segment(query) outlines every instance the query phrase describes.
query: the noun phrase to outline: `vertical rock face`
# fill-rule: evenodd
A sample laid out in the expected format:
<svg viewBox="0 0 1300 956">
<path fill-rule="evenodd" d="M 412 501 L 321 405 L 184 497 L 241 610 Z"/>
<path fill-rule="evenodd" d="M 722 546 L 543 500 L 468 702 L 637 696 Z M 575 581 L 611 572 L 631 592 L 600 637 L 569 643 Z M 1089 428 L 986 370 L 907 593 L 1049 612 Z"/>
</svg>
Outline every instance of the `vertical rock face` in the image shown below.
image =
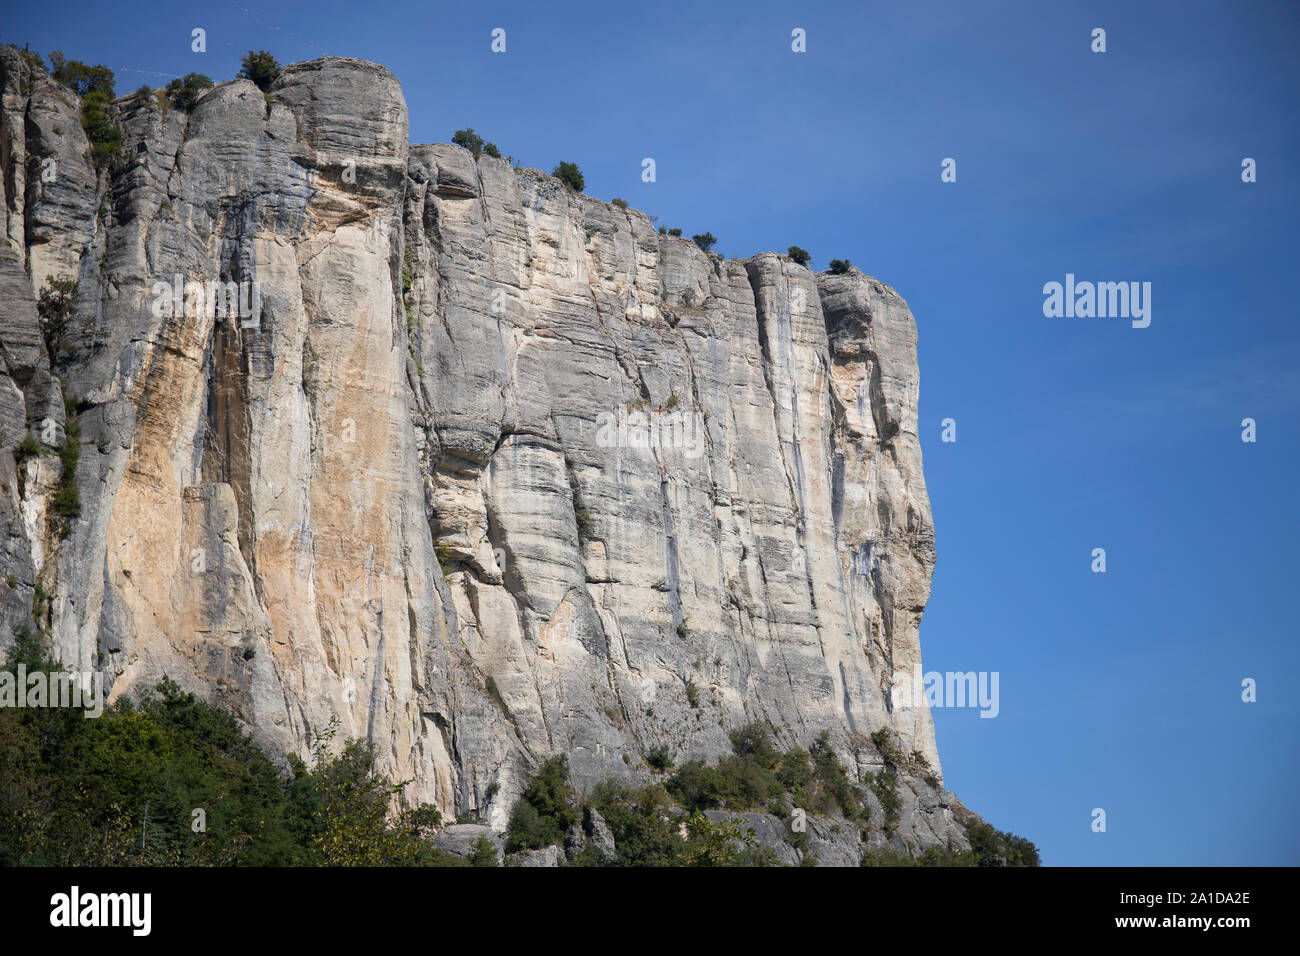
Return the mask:
<svg viewBox="0 0 1300 956">
<path fill-rule="evenodd" d="M 232 709 L 267 747 L 305 754 L 312 736 L 337 714 L 342 734 L 371 739 L 387 772 L 415 781 L 406 794 L 452 813 L 474 808 L 496 826 L 540 759 L 567 752 L 577 783 L 646 774 L 645 754 L 660 747 L 677 761 L 729 753 L 728 731 L 752 720 L 770 721 L 782 743 L 807 745 L 825 730 L 842 759 L 864 771 L 882 763 L 868 736 L 883 726 L 939 769 L 928 709 L 890 710 L 889 686 L 919 664 L 918 631 L 935 557 L 918 437 L 916 327 L 902 298 L 864 274 L 818 275 L 775 253 L 727 261 L 657 232 L 647 216 L 569 192 L 557 179 L 450 145 L 408 145 L 406 104 L 393 74 L 376 65 L 336 57 L 288 67 L 266 95 L 243 79 L 211 89 L 188 115 L 149 97 L 118 100 L 125 146 L 108 170 L 91 165 L 74 98 L 6 47 L 0 53 L 4 243 L 0 252 L 0 558 L 13 586 L 0 586 L 0 644 L 35 613 L 70 667 L 101 670 L 116 697 L 166 676 Z M 63 378 L 80 422 L 79 513 L 61 529 L 48 510 L 58 459 L 14 455 L 29 427 L 51 450 L 64 442 Z M 64 350 L 49 355 L 34 304 L 48 276 L 77 278 L 78 310 Z M 947 795 L 926 789 L 901 826 L 920 845 L 958 841 Z M 187 283 L 227 283 L 245 315 L 217 314 Z"/>
</svg>

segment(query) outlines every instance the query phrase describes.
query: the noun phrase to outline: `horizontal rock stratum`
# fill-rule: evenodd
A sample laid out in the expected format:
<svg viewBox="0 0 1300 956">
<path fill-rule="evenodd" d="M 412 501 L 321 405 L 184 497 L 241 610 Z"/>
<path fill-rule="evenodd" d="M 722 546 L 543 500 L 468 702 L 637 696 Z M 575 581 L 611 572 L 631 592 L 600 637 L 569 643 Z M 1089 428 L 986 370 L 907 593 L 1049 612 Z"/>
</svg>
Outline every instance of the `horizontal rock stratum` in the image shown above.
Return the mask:
<svg viewBox="0 0 1300 956">
<path fill-rule="evenodd" d="M 928 708 L 890 709 L 890 684 L 921 666 L 918 633 L 936 553 L 917 430 L 918 376 L 915 321 L 895 290 L 858 272 L 819 275 L 777 253 L 730 261 L 658 232 L 647 215 L 570 192 L 558 179 L 450 145 L 408 145 L 407 107 L 395 76 L 376 64 L 334 57 L 287 67 L 266 94 L 244 79 L 217 85 L 188 114 L 152 96 L 117 100 L 124 147 L 106 170 L 93 166 L 74 96 L 6 47 L 0 54 L 4 243 L 0 245 L 0 563 L 0 646 L 35 615 L 67 667 L 101 671 L 115 699 L 166 676 L 233 711 L 264 747 L 306 756 L 313 736 L 337 714 L 340 734 L 371 740 L 382 768 L 449 816 L 472 809 L 497 829 L 540 760 L 565 752 L 579 787 L 607 777 L 646 779 L 652 750 L 680 761 L 729 753 L 728 731 L 753 721 L 769 721 L 780 744 L 808 746 L 823 730 L 851 771 L 883 765 L 868 735 L 885 727 L 940 774 Z M 968 812 L 934 779 L 900 776 L 903 816 L 889 844 L 902 851 L 967 843 L 956 818 Z M 29 430 L 52 452 L 66 440 L 62 378 L 79 422 L 78 515 L 58 517 L 59 458 L 14 453 Z M 63 349 L 51 357 L 37 320 L 36 295 L 59 274 L 76 278 L 78 308 Z M 186 283 L 227 283 L 256 291 L 254 313 L 228 316 L 198 306 Z"/>
</svg>

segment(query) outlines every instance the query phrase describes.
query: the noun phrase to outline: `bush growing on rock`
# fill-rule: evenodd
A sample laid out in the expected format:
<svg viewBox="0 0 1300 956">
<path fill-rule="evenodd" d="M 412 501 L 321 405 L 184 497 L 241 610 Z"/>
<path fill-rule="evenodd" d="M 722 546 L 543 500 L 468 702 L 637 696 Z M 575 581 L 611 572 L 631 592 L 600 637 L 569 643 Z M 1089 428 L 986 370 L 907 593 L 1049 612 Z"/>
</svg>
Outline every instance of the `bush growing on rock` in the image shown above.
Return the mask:
<svg viewBox="0 0 1300 956">
<path fill-rule="evenodd" d="M 81 123 L 91 144 L 92 159 L 97 167 L 102 167 L 119 151 L 124 136 L 113 120 L 115 90 L 113 71 L 104 65 L 89 65 L 77 60 L 67 60 L 59 50 L 50 54 L 52 78 L 65 86 L 82 98 Z"/>
<path fill-rule="evenodd" d="M 89 65 L 77 60 L 67 60 L 60 50 L 50 53 L 51 73 L 52 78 L 70 89 L 79 96 L 84 98 L 95 91 L 104 94 L 108 102 L 115 97 L 113 71 L 104 65 Z"/>
<path fill-rule="evenodd" d="M 37 305 L 38 316 L 41 330 L 52 365 L 57 364 L 65 348 L 68 326 L 77 311 L 77 280 L 67 275 L 47 277 L 45 286 L 40 290 Z"/>
<path fill-rule="evenodd" d="M 832 259 L 829 264 L 829 268 L 831 273 L 839 275 L 848 273 L 851 266 L 850 260 Z"/>
<path fill-rule="evenodd" d="M 484 139 L 475 133 L 472 128 L 458 130 L 453 134 L 452 143 L 467 149 L 477 158 L 484 150 Z"/>
<path fill-rule="evenodd" d="M 693 235 L 692 240 L 701 250 L 707 253 L 711 250 L 718 240 L 711 233 L 707 232 L 706 233 Z"/>
<path fill-rule="evenodd" d="M 580 815 L 574 804 L 574 796 L 570 782 L 566 755 L 559 755 L 544 762 L 523 794 L 512 809 L 507 830 L 506 850 L 511 853 L 539 849 L 561 842 L 566 829 L 579 821 Z"/>
<path fill-rule="evenodd" d="M 205 75 L 197 73 L 189 73 L 183 78 L 173 79 L 165 89 L 165 95 L 172 106 L 188 113 L 192 111 L 203 92 L 215 86 L 213 81 Z"/>
<path fill-rule="evenodd" d="M 585 179 L 576 163 L 568 162 L 560 162 L 552 171 L 551 175 L 559 179 L 572 191 L 581 193 L 585 185 Z"/>
<path fill-rule="evenodd" d="M 795 262 L 800 265 L 807 265 L 812 258 L 809 252 L 797 246 L 792 246 L 788 248 L 787 255 Z"/>
<path fill-rule="evenodd" d="M 253 82 L 265 93 L 281 72 L 281 68 L 276 59 L 269 51 L 263 50 L 254 51 L 250 49 L 241 60 L 241 70 L 238 75 Z"/>
</svg>

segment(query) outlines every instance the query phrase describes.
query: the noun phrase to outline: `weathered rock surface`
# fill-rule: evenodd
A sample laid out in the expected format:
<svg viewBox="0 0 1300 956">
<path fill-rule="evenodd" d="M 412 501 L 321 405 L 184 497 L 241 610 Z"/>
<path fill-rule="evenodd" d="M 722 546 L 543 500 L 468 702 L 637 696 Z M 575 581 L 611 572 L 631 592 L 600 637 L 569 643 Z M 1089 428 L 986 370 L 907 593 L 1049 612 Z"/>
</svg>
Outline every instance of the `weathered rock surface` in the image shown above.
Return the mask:
<svg viewBox="0 0 1300 956">
<path fill-rule="evenodd" d="M 504 853 L 504 839 L 494 830 L 488 826 L 472 824 L 451 824 L 442 828 L 433 839 L 433 845 L 437 848 L 460 857 L 470 856 L 479 840 L 485 838 L 491 841 L 500 859 Z"/>
<path fill-rule="evenodd" d="M 904 301 L 889 287 L 858 272 L 818 275 L 775 253 L 728 261 L 656 231 L 647 216 L 570 192 L 557 179 L 449 145 L 410 145 L 400 84 L 383 66 L 335 57 L 287 67 L 267 95 L 243 79 L 217 85 L 187 114 L 147 97 L 118 100 L 124 148 L 107 170 L 92 166 L 73 97 L 7 47 L 0 50 L 0 153 L 6 245 L 0 248 L 0 553 L 0 645 L 32 616 L 37 583 L 53 600 L 36 611 L 68 666 L 101 670 L 115 698 L 167 676 L 232 709 L 266 747 L 306 755 L 313 735 L 338 715 L 342 734 L 370 739 L 384 771 L 411 781 L 406 800 L 435 802 L 449 818 L 470 809 L 499 831 L 530 773 L 547 754 L 567 752 L 577 785 L 646 775 L 645 754 L 661 746 L 676 761 L 729 753 L 728 731 L 751 720 L 770 721 L 781 744 L 807 746 L 824 729 L 846 765 L 860 773 L 882 766 L 867 735 L 886 726 L 940 771 L 928 709 L 890 710 L 889 685 L 920 662 L 918 631 L 935 557 L 917 430 L 916 327 Z M 61 537 L 47 511 L 51 480 L 20 480 L 12 453 L 26 430 L 51 417 L 63 442 L 59 376 L 80 405 L 79 514 Z M 49 356 L 35 313 L 36 293 L 53 274 L 77 277 L 79 309 L 64 353 Z M 171 293 L 187 283 L 246 283 L 258 293 L 256 315 L 219 315 Z M 945 843 L 965 840 L 946 805 L 912 793 L 901 832 Z M 657 429 L 621 434 L 616 421 L 638 413 Z M 58 460 L 47 453 L 24 465 L 57 478 Z M 40 180 L 44 157 L 55 159 L 56 179 Z"/>
</svg>

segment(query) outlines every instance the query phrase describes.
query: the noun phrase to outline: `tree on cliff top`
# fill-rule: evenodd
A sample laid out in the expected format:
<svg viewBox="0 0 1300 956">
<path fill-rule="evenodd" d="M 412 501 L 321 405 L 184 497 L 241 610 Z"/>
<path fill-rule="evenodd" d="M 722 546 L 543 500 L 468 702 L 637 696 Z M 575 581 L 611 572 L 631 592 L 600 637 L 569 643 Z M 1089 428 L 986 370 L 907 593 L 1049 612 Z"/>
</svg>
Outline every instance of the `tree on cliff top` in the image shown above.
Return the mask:
<svg viewBox="0 0 1300 956">
<path fill-rule="evenodd" d="M 585 179 L 576 163 L 569 162 L 561 162 L 552 170 L 551 175 L 559 179 L 570 189 L 575 192 L 581 193 L 585 185 Z"/>
<path fill-rule="evenodd" d="M 281 68 L 274 56 L 268 51 L 262 50 L 256 51 L 250 50 L 241 60 L 242 69 L 238 75 L 253 82 L 264 92 L 268 91 L 271 84 L 281 74 Z"/>
</svg>

